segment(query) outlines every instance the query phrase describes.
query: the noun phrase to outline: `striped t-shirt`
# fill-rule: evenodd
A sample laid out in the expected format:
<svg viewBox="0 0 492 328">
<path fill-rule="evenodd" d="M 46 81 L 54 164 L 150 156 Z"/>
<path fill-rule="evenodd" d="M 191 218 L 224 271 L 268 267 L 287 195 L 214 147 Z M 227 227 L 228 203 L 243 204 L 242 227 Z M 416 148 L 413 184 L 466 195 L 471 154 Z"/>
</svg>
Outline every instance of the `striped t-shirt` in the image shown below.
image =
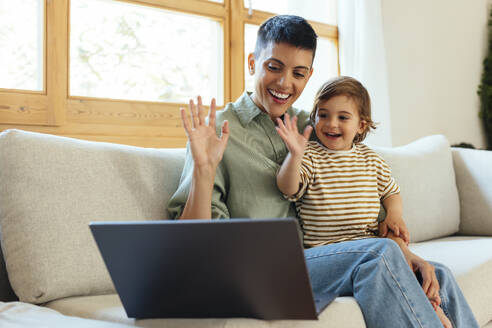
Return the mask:
<svg viewBox="0 0 492 328">
<path fill-rule="evenodd" d="M 377 236 L 378 222 L 378 215 L 381 201 L 393 194 L 399 193 L 400 189 L 391 175 L 391 170 L 384 160 L 372 150 L 364 144 L 354 144 L 351 150 L 343 151 L 336 151 L 328 149 L 316 141 L 310 141 L 304 154 L 301 167 L 301 180 L 299 191 L 288 200 L 295 201 L 303 232 L 305 247 L 313 247 L 338 242 L 365 238 Z"/>
</svg>

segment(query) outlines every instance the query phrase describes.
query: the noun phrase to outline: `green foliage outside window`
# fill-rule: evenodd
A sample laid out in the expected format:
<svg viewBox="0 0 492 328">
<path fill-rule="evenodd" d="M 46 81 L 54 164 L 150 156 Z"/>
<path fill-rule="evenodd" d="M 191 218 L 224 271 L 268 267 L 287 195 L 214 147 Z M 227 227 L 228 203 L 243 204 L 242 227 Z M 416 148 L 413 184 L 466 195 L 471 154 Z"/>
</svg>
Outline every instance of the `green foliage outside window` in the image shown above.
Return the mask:
<svg viewBox="0 0 492 328">
<path fill-rule="evenodd" d="M 486 57 L 483 62 L 483 70 L 481 83 L 479 86 L 478 95 L 480 96 L 481 104 L 479 115 L 483 122 L 484 127 L 486 135 L 487 145 L 487 150 L 492 150 L 492 8 L 491 8 L 488 25 L 488 53 Z"/>
</svg>

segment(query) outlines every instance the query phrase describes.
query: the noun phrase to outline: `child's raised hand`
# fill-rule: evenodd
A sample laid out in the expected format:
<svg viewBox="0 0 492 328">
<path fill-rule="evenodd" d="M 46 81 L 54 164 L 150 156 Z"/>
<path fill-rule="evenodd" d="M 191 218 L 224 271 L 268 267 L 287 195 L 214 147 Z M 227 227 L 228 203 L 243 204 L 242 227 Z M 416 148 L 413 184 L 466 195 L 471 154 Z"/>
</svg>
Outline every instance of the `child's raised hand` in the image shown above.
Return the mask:
<svg viewBox="0 0 492 328">
<path fill-rule="evenodd" d="M 285 143 L 290 153 L 294 156 L 302 156 L 309 140 L 309 137 L 313 129 L 311 125 L 307 126 L 302 134 L 299 133 L 297 127 L 297 118 L 295 115 L 291 120 L 289 114 L 285 113 L 283 122 L 280 118 L 277 118 L 277 122 L 278 126 L 275 128 Z"/>
<path fill-rule="evenodd" d="M 401 216 L 393 216 L 387 215 L 384 221 L 379 223 L 379 237 L 386 237 L 389 231 L 392 231 L 395 236 L 399 237 L 408 245 L 410 241 L 410 235 L 405 223 Z"/>
</svg>

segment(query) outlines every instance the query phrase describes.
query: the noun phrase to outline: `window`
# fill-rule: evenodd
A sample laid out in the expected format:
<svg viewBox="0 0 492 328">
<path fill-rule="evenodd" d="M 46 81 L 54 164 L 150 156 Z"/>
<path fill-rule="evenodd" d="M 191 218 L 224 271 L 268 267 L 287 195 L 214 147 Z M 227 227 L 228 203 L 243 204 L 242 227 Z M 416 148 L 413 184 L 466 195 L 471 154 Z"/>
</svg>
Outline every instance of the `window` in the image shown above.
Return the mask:
<svg viewBox="0 0 492 328">
<path fill-rule="evenodd" d="M 0 81 L 0 88 L 9 89 L 20 89 L 36 91 L 42 91 L 44 88 L 43 76 L 44 44 L 44 5 L 42 0 L 20 0 L 14 1 L 0 0 L 0 50 Z"/>
<path fill-rule="evenodd" d="M 246 55 L 253 50 L 258 25 L 274 14 L 292 13 L 301 14 L 309 19 L 320 38 L 312 78 L 296 105 L 309 110 L 314 93 L 321 83 L 329 77 L 338 74 L 338 55 L 336 19 L 336 0 L 274 0 L 270 1 L 228 0 L 64 0 L 57 1 L 38 0 L 0 0 L 0 129 L 13 127 L 92 140 L 98 140 L 153 147 L 181 147 L 187 142 L 180 121 L 179 108 L 186 106 L 188 99 L 200 93 L 207 104 L 214 96 L 219 106 L 236 99 L 244 89 L 251 89 L 251 83 L 245 70 Z"/>
<path fill-rule="evenodd" d="M 336 0 L 311 0 L 307 1 L 291 0 L 270 0 L 266 1 L 262 0 L 244 0 L 244 7 L 277 14 L 283 14 L 298 15 L 312 21 L 316 21 L 322 23 L 336 25 L 337 23 L 337 4 Z"/>
<path fill-rule="evenodd" d="M 206 101 L 216 96 L 219 105 L 223 105 L 223 33 L 221 24 L 213 19 L 150 7 L 125 3 L 116 3 L 104 0 L 71 0 L 70 39 L 70 95 L 90 97 L 183 103 L 187 103 L 190 97 L 200 93 Z"/>
</svg>

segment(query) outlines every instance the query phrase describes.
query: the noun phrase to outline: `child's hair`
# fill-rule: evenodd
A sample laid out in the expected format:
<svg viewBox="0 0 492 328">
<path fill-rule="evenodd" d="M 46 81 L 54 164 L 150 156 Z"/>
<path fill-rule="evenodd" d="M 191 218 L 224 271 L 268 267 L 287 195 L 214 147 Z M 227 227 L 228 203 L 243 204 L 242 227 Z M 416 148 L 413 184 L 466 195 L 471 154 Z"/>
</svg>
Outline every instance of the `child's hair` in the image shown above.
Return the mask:
<svg viewBox="0 0 492 328">
<path fill-rule="evenodd" d="M 328 81 L 323 84 L 316 94 L 313 107 L 310 116 L 311 123 L 314 125 L 318 107 L 320 102 L 328 100 L 336 96 L 345 96 L 353 100 L 358 108 L 360 119 L 366 121 L 366 129 L 361 133 L 355 134 L 354 143 L 358 143 L 363 141 L 371 129 L 375 129 L 376 125 L 371 118 L 371 106 L 369 94 L 364 86 L 354 78 L 346 76 L 339 76 Z"/>
<path fill-rule="evenodd" d="M 311 25 L 303 18 L 295 15 L 278 15 L 270 18 L 264 22 L 263 22 L 258 31 L 254 55 L 258 58 L 262 51 L 268 44 L 272 42 L 276 44 L 281 43 L 287 43 L 299 48 L 313 51 L 313 61 L 315 55 L 317 43 L 317 36 Z"/>
</svg>

